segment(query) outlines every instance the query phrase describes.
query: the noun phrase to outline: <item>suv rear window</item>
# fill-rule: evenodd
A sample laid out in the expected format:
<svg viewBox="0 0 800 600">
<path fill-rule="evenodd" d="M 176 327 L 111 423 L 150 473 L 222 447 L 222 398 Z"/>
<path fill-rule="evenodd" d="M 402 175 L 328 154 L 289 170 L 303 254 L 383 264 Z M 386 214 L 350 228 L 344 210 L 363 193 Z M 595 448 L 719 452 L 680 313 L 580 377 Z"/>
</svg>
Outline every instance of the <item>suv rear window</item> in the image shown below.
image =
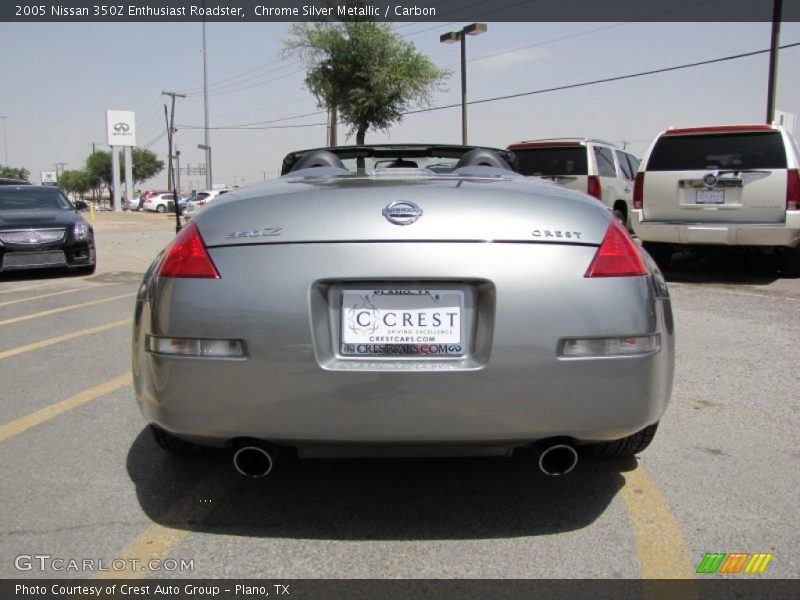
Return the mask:
<svg viewBox="0 0 800 600">
<path fill-rule="evenodd" d="M 569 175 L 587 175 L 587 155 L 586 148 L 581 146 L 573 147 L 542 147 L 517 149 L 513 150 L 517 158 L 517 170 L 524 175 L 546 176 Z"/>
<path fill-rule="evenodd" d="M 719 169 L 780 169 L 788 167 L 783 141 L 779 131 L 729 134 L 664 135 L 657 142 L 651 154 L 647 167 L 647 171 L 669 171 Z"/>
</svg>

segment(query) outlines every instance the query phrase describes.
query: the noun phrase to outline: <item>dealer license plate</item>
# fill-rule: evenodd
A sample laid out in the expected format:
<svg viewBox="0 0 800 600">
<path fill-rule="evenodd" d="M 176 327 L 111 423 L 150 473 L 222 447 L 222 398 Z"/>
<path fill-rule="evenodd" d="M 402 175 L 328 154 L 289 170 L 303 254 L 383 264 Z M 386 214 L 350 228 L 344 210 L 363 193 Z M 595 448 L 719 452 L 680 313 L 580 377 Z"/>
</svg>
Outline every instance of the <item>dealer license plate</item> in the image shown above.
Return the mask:
<svg viewBox="0 0 800 600">
<path fill-rule="evenodd" d="M 698 190 L 696 193 L 696 204 L 724 204 L 724 190 Z"/>
<path fill-rule="evenodd" d="M 464 318 L 464 292 L 459 290 L 414 289 L 344 289 L 342 293 L 341 322 L 341 351 L 344 355 L 419 358 L 435 358 L 439 356 L 459 356 L 465 354 L 462 322 Z"/>
</svg>

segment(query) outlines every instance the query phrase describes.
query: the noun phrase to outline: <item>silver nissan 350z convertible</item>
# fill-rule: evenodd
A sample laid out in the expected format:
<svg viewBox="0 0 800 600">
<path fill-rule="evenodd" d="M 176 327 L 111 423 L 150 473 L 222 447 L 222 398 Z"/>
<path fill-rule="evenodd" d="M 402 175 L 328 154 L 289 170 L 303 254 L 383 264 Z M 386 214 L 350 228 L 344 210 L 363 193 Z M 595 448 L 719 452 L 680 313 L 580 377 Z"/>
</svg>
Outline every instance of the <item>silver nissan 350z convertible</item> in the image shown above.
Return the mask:
<svg viewBox="0 0 800 600">
<path fill-rule="evenodd" d="M 179 454 L 199 454 L 213 448 L 230 449 L 237 471 L 252 478 L 269 474 L 277 452 L 296 452 L 301 458 L 380 456 L 507 456 L 517 448 L 532 447 L 543 472 L 558 476 L 574 469 L 582 445 L 605 457 L 628 456 L 647 448 L 670 399 L 674 367 L 673 321 L 667 287 L 658 268 L 602 203 L 582 193 L 514 173 L 512 152 L 462 146 L 394 145 L 308 150 L 287 155 L 280 179 L 229 193 L 199 213 L 156 258 L 146 274 L 136 299 L 132 357 L 136 397 L 160 447 Z"/>
</svg>

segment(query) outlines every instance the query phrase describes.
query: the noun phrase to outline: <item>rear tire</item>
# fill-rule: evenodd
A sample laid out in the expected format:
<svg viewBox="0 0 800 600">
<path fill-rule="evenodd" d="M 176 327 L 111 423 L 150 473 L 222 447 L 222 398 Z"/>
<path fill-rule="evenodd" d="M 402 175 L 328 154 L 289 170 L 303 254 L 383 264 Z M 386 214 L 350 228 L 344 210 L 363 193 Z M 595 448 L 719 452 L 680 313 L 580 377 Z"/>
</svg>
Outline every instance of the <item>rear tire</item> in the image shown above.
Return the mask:
<svg viewBox="0 0 800 600">
<path fill-rule="evenodd" d="M 615 458 L 630 457 L 643 451 L 650 445 L 656 433 L 659 422 L 655 423 L 632 435 L 621 439 L 591 446 L 592 452 L 597 456 L 603 458 Z"/>
<path fill-rule="evenodd" d="M 779 256 L 779 268 L 783 276 L 793 278 L 800 277 L 800 247 L 796 248 L 786 248 Z"/>
<path fill-rule="evenodd" d="M 627 212 L 624 204 L 617 203 L 613 210 L 613 215 L 623 226 L 627 228 L 628 222 Z"/>
<path fill-rule="evenodd" d="M 186 441 L 175 436 L 154 425 L 150 425 L 150 429 L 157 444 L 162 449 L 172 454 L 183 456 L 207 456 L 215 452 L 214 448 L 203 446 Z"/>
<path fill-rule="evenodd" d="M 156 208 L 156 212 L 160 213 L 164 213 L 166 212 L 166 208 L 163 204 L 159 204 Z"/>
<path fill-rule="evenodd" d="M 643 242 L 642 246 L 650 255 L 661 270 L 663 271 L 669 268 L 673 251 L 671 245 L 663 243 Z"/>
</svg>

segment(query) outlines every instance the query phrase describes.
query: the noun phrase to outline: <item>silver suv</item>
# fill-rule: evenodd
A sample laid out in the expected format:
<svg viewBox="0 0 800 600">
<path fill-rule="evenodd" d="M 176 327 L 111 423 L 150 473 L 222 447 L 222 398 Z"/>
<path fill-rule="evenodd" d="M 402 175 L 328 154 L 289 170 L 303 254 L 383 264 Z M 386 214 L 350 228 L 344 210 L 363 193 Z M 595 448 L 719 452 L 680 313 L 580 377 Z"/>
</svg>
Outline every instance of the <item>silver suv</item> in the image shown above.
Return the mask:
<svg viewBox="0 0 800 600">
<path fill-rule="evenodd" d="M 757 124 L 668 129 L 657 136 L 644 158 L 635 183 L 632 220 L 633 227 L 644 246 L 662 268 L 667 267 L 673 252 L 682 247 L 734 246 L 773 251 L 779 256 L 783 274 L 800 275 L 800 170 L 800 152 L 793 137 L 780 126 Z"/>
<path fill-rule="evenodd" d="M 639 159 L 606 141 L 586 138 L 552 138 L 517 142 L 508 147 L 517 157 L 517 169 L 522 175 L 542 177 L 593 196 L 604 203 L 623 224 L 628 224 L 631 207 L 633 181 L 639 166 Z"/>
</svg>

